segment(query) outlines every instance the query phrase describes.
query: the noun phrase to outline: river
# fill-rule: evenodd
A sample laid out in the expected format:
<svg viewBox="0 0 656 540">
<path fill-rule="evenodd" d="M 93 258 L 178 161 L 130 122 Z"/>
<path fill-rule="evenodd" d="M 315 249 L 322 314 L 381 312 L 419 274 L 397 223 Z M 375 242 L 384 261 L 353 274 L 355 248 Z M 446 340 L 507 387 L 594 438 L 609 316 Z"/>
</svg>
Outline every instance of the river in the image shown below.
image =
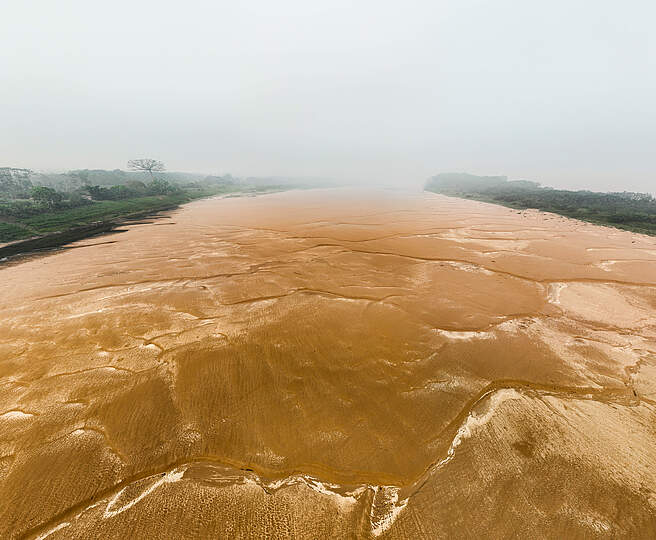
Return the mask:
<svg viewBox="0 0 656 540">
<path fill-rule="evenodd" d="M 83 538 L 329 537 L 650 536 L 656 522 L 656 239 L 534 211 L 521 211 L 426 193 L 355 189 L 326 189 L 196 201 L 150 223 L 130 224 L 124 232 L 79 241 L 64 249 L 0 268 L 0 537 Z"/>
</svg>

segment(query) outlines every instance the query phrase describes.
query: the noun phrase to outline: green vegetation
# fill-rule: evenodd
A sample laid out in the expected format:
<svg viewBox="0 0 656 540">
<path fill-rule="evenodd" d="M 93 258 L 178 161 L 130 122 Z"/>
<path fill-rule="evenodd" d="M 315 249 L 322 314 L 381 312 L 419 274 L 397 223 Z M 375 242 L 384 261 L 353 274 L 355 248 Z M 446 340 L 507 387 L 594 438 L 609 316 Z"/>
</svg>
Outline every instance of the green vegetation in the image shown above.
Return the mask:
<svg viewBox="0 0 656 540">
<path fill-rule="evenodd" d="M 48 174 L 36 173 L 28 169 L 0 168 L 0 244 L 55 232 L 62 232 L 96 223 L 161 211 L 195 199 L 228 193 L 243 194 L 275 191 L 296 187 L 291 184 L 284 184 L 235 179 L 231 176 L 210 176 L 181 173 L 163 173 L 163 164 L 154 160 L 133 160 L 131 167 L 136 168 L 137 172 L 93 170 L 76 170 L 61 174 Z"/>
<path fill-rule="evenodd" d="M 446 173 L 430 178 L 425 185 L 425 190 L 456 197 L 474 199 L 520 209 L 532 208 L 586 221 L 652 235 L 656 235 L 656 199 L 649 194 L 630 192 L 605 193 L 586 191 L 574 191 L 555 189 L 541 186 L 537 183 L 528 181 L 508 181 L 506 177 L 498 176 L 484 177 L 461 173 Z"/>
<path fill-rule="evenodd" d="M 30 236 L 30 231 L 26 228 L 12 223 L 0 222 L 0 239 L 5 242 L 16 240 Z"/>
<path fill-rule="evenodd" d="M 175 206 L 191 199 L 184 194 L 176 194 L 178 195 L 142 197 L 116 201 L 100 201 L 77 208 L 56 210 L 37 215 L 21 220 L 21 224 L 38 234 L 61 230 L 94 222 L 116 218 L 136 213 L 149 212 L 154 212 Z"/>
</svg>

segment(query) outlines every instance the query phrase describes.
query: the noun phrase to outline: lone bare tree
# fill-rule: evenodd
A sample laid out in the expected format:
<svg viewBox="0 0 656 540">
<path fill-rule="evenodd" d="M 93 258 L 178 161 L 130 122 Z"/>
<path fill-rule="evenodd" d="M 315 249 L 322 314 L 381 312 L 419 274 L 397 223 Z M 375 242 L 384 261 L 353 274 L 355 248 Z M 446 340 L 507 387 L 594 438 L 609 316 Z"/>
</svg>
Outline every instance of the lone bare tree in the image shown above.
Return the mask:
<svg viewBox="0 0 656 540">
<path fill-rule="evenodd" d="M 137 159 L 129 160 L 127 165 L 129 169 L 134 170 L 146 172 L 150 174 L 152 180 L 154 180 L 153 172 L 160 172 L 166 170 L 163 162 L 154 159 L 146 158 L 143 159 Z"/>
</svg>

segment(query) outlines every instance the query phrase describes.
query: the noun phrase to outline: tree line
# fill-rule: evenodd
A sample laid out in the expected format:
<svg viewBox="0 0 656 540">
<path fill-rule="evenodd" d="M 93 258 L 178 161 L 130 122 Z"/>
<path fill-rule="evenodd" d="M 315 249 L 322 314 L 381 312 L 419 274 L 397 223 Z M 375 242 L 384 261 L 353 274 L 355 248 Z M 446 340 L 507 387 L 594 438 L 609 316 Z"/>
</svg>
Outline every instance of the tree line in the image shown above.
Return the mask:
<svg viewBox="0 0 656 540">
<path fill-rule="evenodd" d="M 22 218 L 53 211 L 70 209 L 92 204 L 97 201 L 117 201 L 145 197 L 181 194 L 189 189 L 232 185 L 236 182 L 231 176 L 221 177 L 193 175 L 182 173 L 168 173 L 166 178 L 161 174 L 166 170 L 163 162 L 147 158 L 128 161 L 128 171 L 117 169 L 111 171 L 103 170 L 74 170 L 61 174 L 36 173 L 29 169 L 5 167 L 0 168 L 0 216 L 11 218 Z"/>
<path fill-rule="evenodd" d="M 535 182 L 522 180 L 510 181 L 504 176 L 477 176 L 464 173 L 447 173 L 437 175 L 429 179 L 425 186 L 426 190 L 442 194 L 491 202 L 519 209 L 533 208 L 595 223 L 606 224 L 649 234 L 656 234 L 656 199 L 648 193 L 628 192 L 596 192 L 585 190 L 574 191 L 545 187 Z"/>
</svg>

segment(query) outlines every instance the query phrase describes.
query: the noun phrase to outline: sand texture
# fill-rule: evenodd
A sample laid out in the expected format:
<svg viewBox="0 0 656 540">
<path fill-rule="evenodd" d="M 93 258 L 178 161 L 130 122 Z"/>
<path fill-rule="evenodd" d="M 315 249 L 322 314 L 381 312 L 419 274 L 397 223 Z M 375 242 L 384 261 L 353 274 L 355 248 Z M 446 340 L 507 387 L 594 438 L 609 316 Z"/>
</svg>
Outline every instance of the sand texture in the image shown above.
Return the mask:
<svg viewBox="0 0 656 540">
<path fill-rule="evenodd" d="M 511 538 L 654 538 L 656 534 L 656 239 L 533 211 L 522 211 L 431 194 L 354 190 L 315 190 L 193 202 L 152 223 L 134 224 L 121 233 L 79 241 L 66 250 L 0 267 L 0 538 Z"/>
</svg>

